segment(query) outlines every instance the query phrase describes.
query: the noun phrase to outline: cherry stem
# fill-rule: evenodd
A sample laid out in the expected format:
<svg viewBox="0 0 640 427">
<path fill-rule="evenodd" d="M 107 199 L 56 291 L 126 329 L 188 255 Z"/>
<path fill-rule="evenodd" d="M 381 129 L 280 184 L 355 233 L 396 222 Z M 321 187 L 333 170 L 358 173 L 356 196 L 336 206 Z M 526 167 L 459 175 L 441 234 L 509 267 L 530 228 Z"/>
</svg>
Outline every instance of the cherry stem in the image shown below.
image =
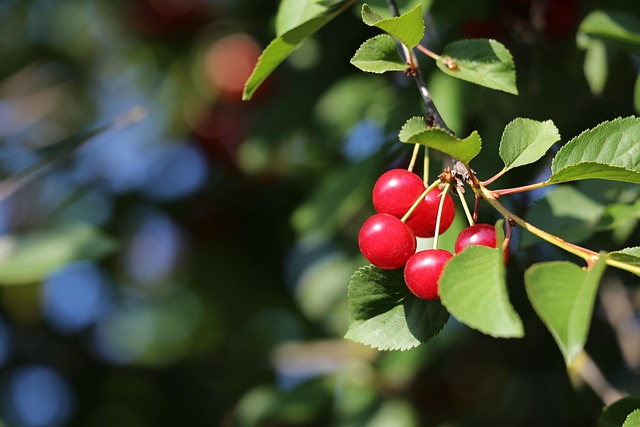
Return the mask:
<svg viewBox="0 0 640 427">
<path fill-rule="evenodd" d="M 433 183 L 423 191 L 421 195 L 415 200 L 413 204 L 401 219 L 401 222 L 406 222 L 422 200 L 424 200 L 424 199 L 429 192 L 440 184 L 440 180 L 437 180 Z"/>
<path fill-rule="evenodd" d="M 410 163 L 407 169 L 409 172 L 413 172 L 414 167 L 416 162 L 420 146 L 420 144 L 416 143 L 414 147 Z"/>
<path fill-rule="evenodd" d="M 462 190 L 456 185 L 455 187 L 456 189 L 462 205 L 466 216 L 470 226 L 473 226 L 475 222 L 471 214 Z"/>
<path fill-rule="evenodd" d="M 492 193 L 496 196 L 501 196 L 529 191 L 544 187 L 553 184 L 553 183 L 546 181 L 537 183 L 518 187 L 503 189 L 493 190 Z M 482 185 L 486 185 L 487 182 L 491 183 L 493 178 L 489 180 L 482 183 Z"/>
<path fill-rule="evenodd" d="M 472 187 L 474 191 L 490 204 L 494 208 L 503 215 L 506 221 L 512 220 L 524 229 L 546 241 L 556 246 L 585 260 L 590 266 L 597 261 L 599 255 L 595 252 L 590 250 L 568 242 L 556 236 L 546 232 L 534 226 L 510 211 L 496 199 L 493 192 L 481 185 L 476 187 Z"/>
<path fill-rule="evenodd" d="M 480 197 L 477 193 L 475 196 L 474 209 L 474 211 L 472 219 L 474 224 L 477 222 L 478 218 L 479 204 L 480 204 L 481 196 Z"/>
<path fill-rule="evenodd" d="M 438 249 L 438 240 L 440 229 L 441 217 L 444 205 L 445 197 L 450 187 L 450 183 L 446 183 L 445 186 L 439 196 L 440 198 L 436 222 L 435 232 L 433 240 L 433 249 Z"/>
<path fill-rule="evenodd" d="M 441 56 L 435 53 L 424 46 L 420 44 L 419 43 L 416 47 L 417 49 L 426 55 L 435 60 L 441 60 L 442 58 Z"/>
<path fill-rule="evenodd" d="M 429 156 L 429 148 L 425 146 L 424 158 L 423 175 L 423 180 L 425 187 L 429 181 L 429 161 L 430 163 Z"/>
<path fill-rule="evenodd" d="M 506 219 L 505 224 L 505 235 L 504 239 L 502 243 L 502 251 L 505 252 L 509 244 L 512 234 L 512 226 L 510 221 Z"/>
</svg>

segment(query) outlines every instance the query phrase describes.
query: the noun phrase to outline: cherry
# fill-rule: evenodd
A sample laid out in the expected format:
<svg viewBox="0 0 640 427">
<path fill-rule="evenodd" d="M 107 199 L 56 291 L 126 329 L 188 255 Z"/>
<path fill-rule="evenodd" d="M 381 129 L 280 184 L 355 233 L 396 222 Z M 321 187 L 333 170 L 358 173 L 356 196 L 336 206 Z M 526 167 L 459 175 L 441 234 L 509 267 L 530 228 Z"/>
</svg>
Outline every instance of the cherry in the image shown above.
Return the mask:
<svg viewBox="0 0 640 427">
<path fill-rule="evenodd" d="M 402 218 L 425 189 L 423 182 L 417 174 L 404 169 L 393 169 L 386 172 L 379 177 L 374 186 L 372 196 L 372 201 L 376 212 L 390 214 L 398 218 Z"/>
<path fill-rule="evenodd" d="M 450 252 L 440 249 L 428 249 L 416 253 L 410 257 L 406 264 L 404 272 L 404 279 L 410 291 L 419 298 L 427 300 L 434 300 L 439 298 L 438 294 L 439 280 L 446 262 L 453 256 Z"/>
<path fill-rule="evenodd" d="M 479 245 L 494 248 L 497 246 L 496 240 L 495 227 L 489 224 L 475 224 L 475 225 L 468 227 L 461 231 L 456 240 L 455 245 L 455 253 L 458 253 L 468 246 L 473 245 Z M 508 257 L 508 249 L 505 249 L 504 260 L 506 264 Z"/>
<path fill-rule="evenodd" d="M 415 252 L 417 244 L 415 236 L 413 232 L 408 226 L 395 216 L 384 213 L 378 213 L 367 219 L 361 228 L 358 237 L 359 248 L 366 259 L 375 266 L 385 270 L 397 269 L 403 267 L 407 261 Z"/>
<path fill-rule="evenodd" d="M 372 197 L 374 207 L 377 212 L 390 214 L 401 219 L 411 207 L 415 201 L 424 191 L 425 187 L 421 179 L 415 173 L 402 169 L 392 169 L 381 175 L 374 185 Z M 440 199 L 441 190 L 435 189 L 427 194 L 424 201 L 420 203 L 405 223 L 420 237 L 435 237 L 435 232 L 437 215 Z M 440 233 L 446 231 L 453 221 L 455 214 L 455 208 L 452 197 L 446 193 L 440 227 Z"/>
<path fill-rule="evenodd" d="M 441 198 L 441 190 L 437 188 L 427 193 L 424 201 L 419 205 L 406 222 L 408 226 L 412 228 L 417 237 L 434 237 L 435 233 L 438 210 Z M 449 193 L 446 193 L 442 212 L 439 233 L 443 233 L 449 228 L 453 221 L 455 214 L 455 206 L 452 198 Z"/>
</svg>

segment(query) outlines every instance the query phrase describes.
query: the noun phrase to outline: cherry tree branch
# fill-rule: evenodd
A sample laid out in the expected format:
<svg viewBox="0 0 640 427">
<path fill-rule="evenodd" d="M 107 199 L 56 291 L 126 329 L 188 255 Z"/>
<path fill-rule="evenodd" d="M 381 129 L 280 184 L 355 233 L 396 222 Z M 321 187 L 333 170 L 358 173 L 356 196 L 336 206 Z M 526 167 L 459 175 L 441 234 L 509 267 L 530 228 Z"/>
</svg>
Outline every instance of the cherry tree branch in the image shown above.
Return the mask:
<svg viewBox="0 0 640 427">
<path fill-rule="evenodd" d="M 402 48 L 406 62 L 413 65 L 411 70 L 425 106 L 425 120 L 430 127 L 435 125 L 453 134 L 454 132 L 447 126 L 435 105 L 428 90 L 420 69 L 417 65 L 415 57 L 412 51 L 402 44 Z M 400 13 L 395 0 L 387 0 L 387 4 L 393 16 L 399 16 Z"/>
</svg>

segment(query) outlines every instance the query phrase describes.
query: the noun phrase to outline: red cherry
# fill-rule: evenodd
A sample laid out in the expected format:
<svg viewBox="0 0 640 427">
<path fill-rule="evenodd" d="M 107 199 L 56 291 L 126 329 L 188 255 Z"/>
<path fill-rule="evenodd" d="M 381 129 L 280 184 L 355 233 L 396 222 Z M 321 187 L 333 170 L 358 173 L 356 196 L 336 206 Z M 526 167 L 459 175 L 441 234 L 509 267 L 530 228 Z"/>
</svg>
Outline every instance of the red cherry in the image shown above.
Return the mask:
<svg viewBox="0 0 640 427">
<path fill-rule="evenodd" d="M 393 169 L 386 172 L 379 177 L 374 186 L 372 196 L 373 205 L 377 212 L 390 214 L 398 218 L 402 218 L 425 189 L 423 181 L 414 173 L 404 169 Z"/>
<path fill-rule="evenodd" d="M 412 230 L 404 223 L 394 216 L 383 213 L 378 213 L 367 219 L 361 228 L 358 237 L 359 248 L 366 259 L 375 266 L 385 270 L 397 269 L 403 267 L 407 261 L 415 252 L 417 243 L 416 238 Z"/>
<path fill-rule="evenodd" d="M 475 224 L 475 225 L 468 227 L 461 231 L 456 240 L 455 245 L 455 253 L 458 253 L 468 246 L 473 245 L 478 245 L 496 248 L 497 244 L 496 241 L 495 226 L 488 224 Z M 508 257 L 508 248 L 505 248 L 504 260 L 506 264 Z"/>
<path fill-rule="evenodd" d="M 417 237 L 434 237 L 435 233 L 438 210 L 441 198 L 441 189 L 435 189 L 427 193 L 424 201 L 419 205 L 406 222 L 408 226 L 412 228 Z M 446 193 L 442 212 L 439 233 L 442 234 L 449 228 L 453 221 L 455 214 L 455 206 L 452 198 L 449 193 Z"/>
<path fill-rule="evenodd" d="M 439 280 L 446 262 L 453 256 L 450 252 L 440 249 L 428 249 L 416 253 L 410 257 L 406 264 L 404 272 L 404 279 L 410 291 L 419 298 L 427 300 L 434 300 L 439 298 L 438 294 Z"/>
</svg>

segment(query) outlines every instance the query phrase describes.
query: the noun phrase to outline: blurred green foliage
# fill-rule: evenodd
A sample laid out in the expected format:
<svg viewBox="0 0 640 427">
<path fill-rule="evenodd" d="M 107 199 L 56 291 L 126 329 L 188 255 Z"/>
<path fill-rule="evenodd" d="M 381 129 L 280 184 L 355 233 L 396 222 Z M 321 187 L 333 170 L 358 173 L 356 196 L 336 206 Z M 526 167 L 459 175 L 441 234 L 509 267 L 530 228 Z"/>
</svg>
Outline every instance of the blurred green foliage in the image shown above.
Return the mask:
<svg viewBox="0 0 640 427">
<path fill-rule="evenodd" d="M 22 268 L 24 285 L 0 287 L 0 424 L 11 426 L 319 426 L 596 426 L 602 404 L 588 388 L 573 389 L 553 340 L 527 302 L 521 272 L 533 261 L 562 257 L 547 246 L 513 247 L 507 268 L 510 298 L 523 319 L 526 340 L 496 340 L 474 332 L 451 319 L 440 335 L 426 345 L 404 352 L 380 352 L 343 340 L 348 320 L 346 289 L 351 273 L 364 263 L 355 243 L 360 224 L 372 211 L 370 189 L 384 169 L 406 166 L 411 149 L 396 138 L 407 118 L 422 114 L 422 102 L 412 80 L 401 74 L 365 75 L 348 62 L 360 45 L 377 32 L 360 22 L 361 1 L 334 19 L 285 60 L 249 103 L 240 102 L 242 87 L 260 52 L 275 37 L 277 1 L 70 0 L 11 0 L 0 2 L 0 172 L 5 183 L 42 160 L 56 160 L 39 176 L 0 200 L 0 267 Z M 436 52 L 459 38 L 493 37 L 513 53 L 519 97 L 491 90 L 445 76 L 428 60 L 420 63 L 435 102 L 449 126 L 461 137 L 476 130 L 483 136 L 483 150 L 473 163 L 484 180 L 504 167 L 498 155 L 501 131 L 515 116 L 555 122 L 564 142 L 603 121 L 633 114 L 639 60 L 618 44 L 607 45 L 608 79 L 575 42 L 580 21 L 600 5 L 595 0 L 422 1 L 427 11 L 425 44 Z M 554 190 L 529 212 L 542 228 L 558 198 L 577 200 L 573 208 L 597 207 L 594 217 L 567 210 L 583 229 L 566 229 L 592 249 L 614 250 L 639 241 L 637 218 L 637 191 L 615 185 L 606 188 L 590 182 L 562 194 Z M 586 347 L 611 381 L 633 394 L 640 394 L 639 376 L 624 364 L 609 323 L 596 314 Z M 140 123 L 96 135 L 64 158 L 48 150 L 59 141 L 102 126 L 138 104 L 148 112 Z M 550 166 L 535 164 L 503 177 L 497 184 L 501 188 L 531 183 Z M 612 0 L 606 7 L 631 18 L 640 16 L 639 2 Z M 509 207 L 523 215 L 544 193 L 509 198 Z M 637 294 L 637 278 L 622 274 L 618 278 Z M 484 222 L 494 222 L 495 216 L 484 204 L 479 212 Z M 385 1 L 370 1 L 373 10 L 385 15 Z M 435 158 L 432 179 L 446 159 Z M 417 2 L 398 2 L 405 13 Z M 452 236 L 443 236 L 443 245 L 452 245 Z"/>
</svg>

